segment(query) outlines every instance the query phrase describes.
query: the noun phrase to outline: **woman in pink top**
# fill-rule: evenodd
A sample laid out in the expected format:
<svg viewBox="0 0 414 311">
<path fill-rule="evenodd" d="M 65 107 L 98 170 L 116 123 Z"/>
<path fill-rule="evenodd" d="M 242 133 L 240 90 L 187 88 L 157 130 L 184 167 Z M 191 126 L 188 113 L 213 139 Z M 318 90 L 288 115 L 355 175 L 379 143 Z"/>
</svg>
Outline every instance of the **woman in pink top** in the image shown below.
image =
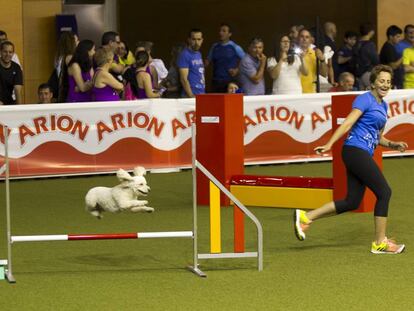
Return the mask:
<svg viewBox="0 0 414 311">
<path fill-rule="evenodd" d="M 138 51 L 135 56 L 136 60 L 136 77 L 138 88 L 137 97 L 138 99 L 153 98 L 160 98 L 160 93 L 152 91 L 153 89 L 150 72 L 148 74 L 149 57 L 148 53 L 144 51 Z"/>
<path fill-rule="evenodd" d="M 89 40 L 82 40 L 77 47 L 73 56 L 71 60 L 68 65 L 68 91 L 67 102 L 87 102 L 92 100 L 90 91 L 92 87 L 92 77 L 94 73 L 92 61 L 93 56 L 95 53 L 95 46 L 93 41 Z"/>
<path fill-rule="evenodd" d="M 103 48 L 99 48 L 95 54 L 94 59 L 95 63 L 98 67 L 97 68 L 93 79 L 92 98 L 95 101 L 120 101 L 119 91 L 120 93 L 124 88 L 122 83 L 115 79 L 113 75 L 108 72 L 112 64 L 114 56 L 112 52 Z"/>
</svg>

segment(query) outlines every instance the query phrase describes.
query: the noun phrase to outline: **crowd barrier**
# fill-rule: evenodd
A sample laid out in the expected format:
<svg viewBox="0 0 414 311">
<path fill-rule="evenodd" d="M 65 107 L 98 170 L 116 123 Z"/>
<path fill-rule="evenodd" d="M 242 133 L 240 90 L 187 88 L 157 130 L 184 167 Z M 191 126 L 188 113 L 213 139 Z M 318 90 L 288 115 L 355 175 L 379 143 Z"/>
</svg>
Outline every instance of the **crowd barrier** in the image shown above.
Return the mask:
<svg viewBox="0 0 414 311">
<path fill-rule="evenodd" d="M 10 173 L 12 178 L 23 177 L 83 174 L 106 172 L 113 172 L 120 168 L 133 168 L 137 162 L 149 169 L 170 169 L 191 167 L 191 127 L 195 117 L 195 99 L 150 99 L 141 101 L 38 105 L 0 106 L 0 161 L 4 156 L 4 126 L 10 127 Z M 246 164 L 255 164 L 325 160 L 328 158 L 314 154 L 313 148 L 327 140 L 331 129 L 331 96 L 339 93 L 323 93 L 304 95 L 244 96 L 244 160 Z M 390 92 L 386 99 L 389 104 L 389 119 L 385 132 L 391 139 L 406 140 L 409 147 L 405 155 L 414 155 L 414 138 L 412 134 L 414 121 L 414 90 L 395 90 Z M 399 153 L 385 150 L 384 156 L 400 155 Z"/>
</svg>

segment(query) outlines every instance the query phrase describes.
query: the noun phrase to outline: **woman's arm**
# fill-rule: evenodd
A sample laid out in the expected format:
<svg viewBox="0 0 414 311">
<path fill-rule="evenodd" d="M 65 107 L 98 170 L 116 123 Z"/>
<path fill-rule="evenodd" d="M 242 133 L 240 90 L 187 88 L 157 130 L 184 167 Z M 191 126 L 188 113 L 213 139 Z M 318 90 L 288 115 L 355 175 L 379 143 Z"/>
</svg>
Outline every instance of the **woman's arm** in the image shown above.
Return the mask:
<svg viewBox="0 0 414 311">
<path fill-rule="evenodd" d="M 90 90 L 92 86 L 92 85 L 91 81 L 84 81 L 82 77 L 81 70 L 80 66 L 77 63 L 73 63 L 69 69 L 69 71 L 73 77 L 77 86 L 77 87 L 80 92 L 86 92 Z"/>
<path fill-rule="evenodd" d="M 282 66 L 283 56 L 281 56 L 279 60 L 279 62 L 277 62 L 276 66 L 270 67 L 269 66 L 269 61 L 268 64 L 268 71 L 270 75 L 273 80 L 277 80 L 280 74 Z M 283 52 L 282 53 L 283 55 Z"/>
<path fill-rule="evenodd" d="M 318 154 L 327 152 L 331 150 L 333 144 L 352 128 L 352 127 L 355 123 L 361 116 L 362 115 L 362 111 L 358 109 L 352 109 L 352 110 L 341 125 L 339 126 L 326 144 L 322 146 L 319 146 L 313 149 L 318 153 Z"/>
<path fill-rule="evenodd" d="M 141 80 L 143 84 L 146 95 L 149 98 L 159 98 L 161 94 L 153 92 L 151 78 L 149 74 L 145 72 L 139 72 L 138 75 L 138 79 L 142 79 Z"/>
<path fill-rule="evenodd" d="M 103 83 L 109 86 L 118 91 L 122 91 L 124 89 L 124 85 L 116 79 L 113 76 L 113 75 L 108 72 L 106 72 L 103 74 L 102 81 Z"/>
<path fill-rule="evenodd" d="M 392 141 L 384 137 L 383 134 L 384 129 L 382 129 L 380 133 L 380 138 L 379 143 L 380 145 L 394 150 L 399 150 L 397 151 L 403 152 L 407 149 L 408 145 L 407 143 L 402 141 L 397 141 L 399 142 Z"/>
<path fill-rule="evenodd" d="M 110 68 L 110 72 L 111 71 L 116 74 L 119 75 L 117 74 L 122 74 L 124 72 L 125 68 L 125 66 L 121 64 L 113 62 Z"/>
</svg>

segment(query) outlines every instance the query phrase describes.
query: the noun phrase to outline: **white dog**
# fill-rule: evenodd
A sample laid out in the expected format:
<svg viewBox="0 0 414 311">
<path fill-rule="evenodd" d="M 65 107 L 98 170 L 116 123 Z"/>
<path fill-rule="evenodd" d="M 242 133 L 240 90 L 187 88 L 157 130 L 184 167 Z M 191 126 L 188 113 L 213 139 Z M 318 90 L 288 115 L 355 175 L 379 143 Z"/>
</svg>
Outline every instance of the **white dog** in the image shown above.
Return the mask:
<svg viewBox="0 0 414 311">
<path fill-rule="evenodd" d="M 102 218 L 102 212 L 106 211 L 114 213 L 129 210 L 133 212 L 139 212 L 143 211 L 148 212 L 153 212 L 154 208 L 146 206 L 149 202 L 145 200 L 137 200 L 138 196 L 146 196 L 150 190 L 150 189 L 144 176 L 146 172 L 145 168 L 141 167 L 136 167 L 134 170 L 134 176 L 132 176 L 123 169 L 119 169 L 116 174 L 121 183 L 113 188 L 105 187 L 95 187 L 89 190 L 85 197 L 86 210 L 98 218 Z"/>
</svg>

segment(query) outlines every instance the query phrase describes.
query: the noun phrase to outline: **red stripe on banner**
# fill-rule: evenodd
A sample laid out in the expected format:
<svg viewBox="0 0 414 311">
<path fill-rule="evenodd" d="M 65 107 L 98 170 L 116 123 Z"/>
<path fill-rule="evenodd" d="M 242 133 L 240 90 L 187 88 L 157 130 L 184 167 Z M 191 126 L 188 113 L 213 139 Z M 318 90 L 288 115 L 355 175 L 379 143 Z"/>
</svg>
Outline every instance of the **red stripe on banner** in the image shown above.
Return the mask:
<svg viewBox="0 0 414 311">
<path fill-rule="evenodd" d="M 112 145 L 106 150 L 101 153 L 95 155 L 85 154 L 79 151 L 74 147 L 64 142 L 56 141 L 52 141 L 46 142 L 36 148 L 29 154 L 21 158 L 16 159 L 10 158 L 10 176 L 15 177 L 20 177 L 50 175 L 61 175 L 91 173 L 102 172 L 112 172 L 122 168 L 128 170 L 132 170 L 138 163 L 148 169 L 186 167 L 191 167 L 191 139 L 189 139 L 177 149 L 169 151 L 158 150 L 143 140 L 136 138 L 123 138 Z M 119 158 L 119 154 L 125 153 L 124 150 L 129 150 L 128 155 Z M 0 154 L 0 163 L 3 163 L 3 158 Z"/>
<path fill-rule="evenodd" d="M 115 239 L 137 239 L 137 233 L 116 233 L 114 234 L 86 234 L 72 235 L 68 235 L 68 240 L 94 240 Z"/>
<path fill-rule="evenodd" d="M 316 147 L 324 144 L 329 138 L 332 132 L 328 131 L 319 138 L 309 143 L 303 143 L 294 139 L 286 133 L 276 130 L 263 132 L 251 142 L 245 146 L 245 163 L 253 162 L 280 161 L 290 162 L 288 161 L 300 159 L 304 161 L 309 158 L 324 158 L 316 153 L 312 150 Z"/>
</svg>

